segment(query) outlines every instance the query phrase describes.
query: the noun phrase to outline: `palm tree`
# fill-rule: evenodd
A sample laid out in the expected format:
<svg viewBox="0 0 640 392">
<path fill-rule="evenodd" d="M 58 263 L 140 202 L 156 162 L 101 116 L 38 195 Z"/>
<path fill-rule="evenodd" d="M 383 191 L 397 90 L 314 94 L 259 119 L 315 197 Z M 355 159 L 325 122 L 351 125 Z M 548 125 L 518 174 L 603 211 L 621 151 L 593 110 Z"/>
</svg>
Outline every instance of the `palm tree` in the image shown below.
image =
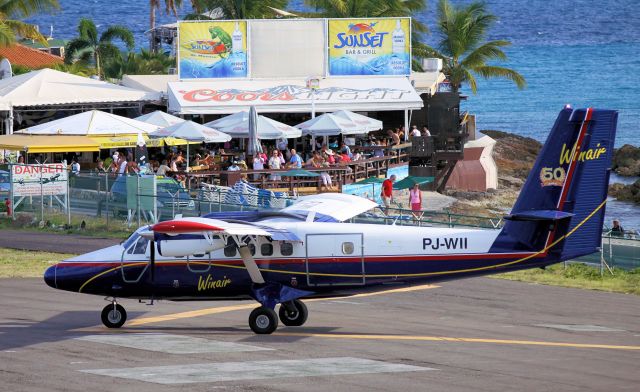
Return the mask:
<svg viewBox="0 0 640 392">
<path fill-rule="evenodd" d="M 388 17 L 402 17 L 413 16 L 426 10 L 426 0 L 305 0 L 305 3 L 315 8 L 319 12 L 319 16 L 331 18 L 365 18 Z M 421 64 L 417 59 L 427 57 L 429 53 L 428 48 L 422 41 L 424 35 L 429 31 L 426 25 L 419 21 L 416 17 L 412 17 L 412 52 L 413 62 L 412 66 L 414 70 L 422 71 Z"/>
<path fill-rule="evenodd" d="M 129 51 L 133 51 L 135 43 L 132 32 L 123 26 L 111 26 L 98 37 L 97 29 L 93 21 L 88 19 L 81 19 L 78 27 L 79 37 L 68 42 L 65 48 L 65 63 L 70 64 L 79 59 L 85 61 L 93 61 L 98 75 L 103 76 L 101 69 L 101 60 L 113 57 L 121 56 L 120 51 L 112 42 L 113 39 L 117 38 L 124 42 Z"/>
<path fill-rule="evenodd" d="M 130 52 L 124 56 L 115 57 L 104 63 L 103 67 L 104 71 L 105 77 L 115 79 L 121 79 L 123 75 L 127 74 L 131 75 L 142 74 L 168 74 L 170 68 L 175 66 L 175 58 L 162 53 L 156 53 L 143 49 L 138 53 Z"/>
<path fill-rule="evenodd" d="M 254 19 L 274 17 L 276 15 L 273 8 L 279 9 L 283 9 L 288 5 L 288 0 L 192 0 L 192 6 L 196 12 L 202 12 L 202 10 L 212 10 L 219 8 L 223 12 L 225 19 Z"/>
<path fill-rule="evenodd" d="M 38 40 L 40 42 L 46 45 L 47 41 L 45 37 L 39 33 L 37 26 L 23 22 L 16 19 L 26 18 L 36 13 L 45 12 L 52 12 L 60 8 L 57 0 L 0 0 L 0 46 L 5 47 L 14 44 L 16 40 L 16 36 Z"/>
<path fill-rule="evenodd" d="M 523 76 L 514 70 L 504 67 L 486 64 L 488 62 L 497 60 L 504 61 L 508 59 L 502 48 L 510 45 L 510 41 L 502 40 L 485 41 L 489 29 L 498 18 L 489 13 L 484 2 L 475 2 L 465 6 L 454 7 L 448 0 L 440 0 L 438 6 L 438 34 L 440 38 L 437 49 L 429 48 L 431 55 L 443 59 L 443 71 L 447 76 L 452 86 L 453 90 L 457 92 L 463 83 L 467 83 L 474 95 L 477 91 L 476 75 L 485 78 L 504 78 L 512 81 L 521 89 L 527 85 Z"/>
</svg>

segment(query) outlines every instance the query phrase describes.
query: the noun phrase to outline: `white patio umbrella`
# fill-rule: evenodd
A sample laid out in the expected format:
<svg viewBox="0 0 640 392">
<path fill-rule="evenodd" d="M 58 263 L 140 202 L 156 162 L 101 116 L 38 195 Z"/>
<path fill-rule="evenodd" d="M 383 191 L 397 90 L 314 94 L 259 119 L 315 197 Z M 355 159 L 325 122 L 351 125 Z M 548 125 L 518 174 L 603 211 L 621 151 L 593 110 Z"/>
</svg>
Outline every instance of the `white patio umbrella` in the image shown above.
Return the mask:
<svg viewBox="0 0 640 392">
<path fill-rule="evenodd" d="M 334 115 L 329 113 L 325 113 L 295 126 L 302 130 L 303 135 L 322 136 L 329 136 L 341 134 L 345 135 L 366 133 L 367 131 L 353 122 L 349 120 Z"/>
<path fill-rule="evenodd" d="M 257 115 L 257 139 L 264 139 L 296 138 L 301 136 L 302 132 L 296 128 L 261 115 Z M 236 123 L 226 127 L 218 127 L 219 130 L 230 135 L 235 138 L 249 138 L 249 117 L 247 113 L 247 119 Z"/>
<path fill-rule="evenodd" d="M 177 117 L 159 110 L 134 118 L 136 120 L 155 125 L 162 127 L 168 127 L 185 121 L 184 119 Z"/>
<path fill-rule="evenodd" d="M 349 120 L 364 129 L 368 132 L 375 131 L 383 128 L 383 124 L 382 121 L 359 114 L 351 111 L 345 110 L 342 110 L 332 113 L 335 116 L 343 118 Z"/>
<path fill-rule="evenodd" d="M 140 132 L 146 134 L 158 130 L 159 126 L 96 110 L 92 110 L 34 126 L 22 129 L 16 133 L 39 135 L 84 135 L 88 136 L 103 135 L 131 135 Z"/>
<path fill-rule="evenodd" d="M 246 111 L 241 111 L 221 118 L 204 124 L 206 126 L 214 128 L 221 128 L 230 126 L 235 124 L 239 122 L 247 121 L 250 114 Z"/>
<path fill-rule="evenodd" d="M 262 152 L 262 147 L 260 142 L 258 138 L 258 117 L 257 112 L 254 106 L 251 106 L 249 112 L 248 125 L 248 129 L 249 133 L 248 138 L 249 139 L 247 151 L 248 155 L 252 156 L 258 153 Z"/>
<path fill-rule="evenodd" d="M 191 121 L 186 121 L 161 129 L 149 134 L 150 137 L 155 138 L 161 138 L 170 137 L 182 139 L 191 142 L 220 143 L 231 140 L 231 136 L 227 134 Z M 189 144 L 187 144 L 187 170 L 189 166 Z"/>
</svg>

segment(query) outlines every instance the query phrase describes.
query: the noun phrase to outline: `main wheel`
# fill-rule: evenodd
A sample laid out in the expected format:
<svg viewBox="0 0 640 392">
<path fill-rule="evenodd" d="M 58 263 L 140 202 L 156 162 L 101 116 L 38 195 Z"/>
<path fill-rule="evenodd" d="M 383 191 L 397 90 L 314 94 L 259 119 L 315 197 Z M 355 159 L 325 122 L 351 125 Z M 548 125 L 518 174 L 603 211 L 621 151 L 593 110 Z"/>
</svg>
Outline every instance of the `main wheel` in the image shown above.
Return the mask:
<svg viewBox="0 0 640 392">
<path fill-rule="evenodd" d="M 257 334 L 269 334 L 273 333 L 276 329 L 278 325 L 278 318 L 274 310 L 264 306 L 260 306 L 252 311 L 249 317 L 249 325 L 253 332 Z"/>
<path fill-rule="evenodd" d="M 286 304 L 281 304 L 279 311 L 279 317 L 283 324 L 287 326 L 301 326 L 307 321 L 308 315 L 308 310 L 305 304 L 300 300 L 297 299 L 292 301 L 288 304 L 290 309 L 292 307 L 296 309 L 292 310 L 288 310 Z"/>
<path fill-rule="evenodd" d="M 121 305 L 117 304 L 115 305 L 111 304 L 106 306 L 102 311 L 101 315 L 101 319 L 104 325 L 109 328 L 120 328 L 125 322 L 127 318 L 127 314 L 125 310 Z"/>
</svg>

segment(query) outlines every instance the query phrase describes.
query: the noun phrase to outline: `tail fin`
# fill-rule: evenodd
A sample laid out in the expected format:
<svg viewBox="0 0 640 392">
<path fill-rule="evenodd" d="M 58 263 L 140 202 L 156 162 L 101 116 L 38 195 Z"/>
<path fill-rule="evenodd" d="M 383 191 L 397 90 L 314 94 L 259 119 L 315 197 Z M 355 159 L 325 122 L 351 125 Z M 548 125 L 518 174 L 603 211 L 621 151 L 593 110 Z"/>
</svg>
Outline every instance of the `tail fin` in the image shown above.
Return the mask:
<svg viewBox="0 0 640 392">
<path fill-rule="evenodd" d="M 538 251 L 546 248 L 558 261 L 596 252 L 600 246 L 609 178 L 617 121 L 617 111 L 611 110 L 580 109 L 574 110 L 566 108 L 561 111 L 524 185 L 501 234 L 502 246 L 509 237 L 512 247 L 515 240 L 517 248 Z"/>
</svg>

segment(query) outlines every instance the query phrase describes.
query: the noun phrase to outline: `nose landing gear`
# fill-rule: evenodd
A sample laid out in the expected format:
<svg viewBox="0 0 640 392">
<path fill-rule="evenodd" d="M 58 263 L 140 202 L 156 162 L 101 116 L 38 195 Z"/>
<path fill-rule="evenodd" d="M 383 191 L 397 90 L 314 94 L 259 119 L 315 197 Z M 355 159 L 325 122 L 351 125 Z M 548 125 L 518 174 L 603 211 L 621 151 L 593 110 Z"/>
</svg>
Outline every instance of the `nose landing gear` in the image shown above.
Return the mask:
<svg viewBox="0 0 640 392">
<path fill-rule="evenodd" d="M 104 325 L 109 328 L 120 328 L 125 323 L 127 318 L 127 314 L 123 306 L 119 304 L 118 305 L 115 300 L 112 303 L 104 307 L 101 314 L 101 319 Z"/>
</svg>

